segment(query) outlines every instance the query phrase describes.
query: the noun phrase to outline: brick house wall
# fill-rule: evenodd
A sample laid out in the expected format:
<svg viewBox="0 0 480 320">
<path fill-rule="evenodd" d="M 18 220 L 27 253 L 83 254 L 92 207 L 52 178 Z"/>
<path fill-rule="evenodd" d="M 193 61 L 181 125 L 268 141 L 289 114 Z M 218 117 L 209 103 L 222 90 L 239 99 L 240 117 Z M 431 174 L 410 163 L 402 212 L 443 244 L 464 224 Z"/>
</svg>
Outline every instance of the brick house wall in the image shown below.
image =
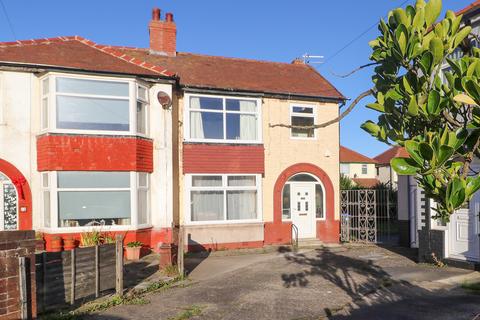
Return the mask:
<svg viewBox="0 0 480 320">
<path fill-rule="evenodd" d="M 36 295 L 35 272 L 35 235 L 34 231 L 0 231 L 0 320 L 9 319 L 20 319 L 20 301 L 19 278 L 19 257 L 26 257 L 27 298 L 29 307 L 28 314 L 28 318 L 36 318 Z"/>
</svg>

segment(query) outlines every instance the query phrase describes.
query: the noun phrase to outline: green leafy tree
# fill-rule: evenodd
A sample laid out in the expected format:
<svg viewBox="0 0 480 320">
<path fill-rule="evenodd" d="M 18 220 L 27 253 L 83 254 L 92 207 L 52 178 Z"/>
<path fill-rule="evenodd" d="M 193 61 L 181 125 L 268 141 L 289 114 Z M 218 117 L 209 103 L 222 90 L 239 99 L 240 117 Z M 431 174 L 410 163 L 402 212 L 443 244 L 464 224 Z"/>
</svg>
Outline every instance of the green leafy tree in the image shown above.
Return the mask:
<svg viewBox="0 0 480 320">
<path fill-rule="evenodd" d="M 422 0 L 418 0 L 415 6 L 395 9 L 389 13 L 387 21 L 380 21 L 379 26 L 380 35 L 369 43 L 373 51 L 370 58 L 375 66 L 373 78 L 374 87 L 370 92 L 376 100 L 366 106 L 380 113 L 377 121 L 367 121 L 361 127 L 378 140 L 388 144 L 404 146 L 409 154 L 410 158 L 395 158 L 390 162 L 396 172 L 402 175 L 414 175 L 419 184 L 425 191 L 427 196 L 437 202 L 436 217 L 448 221 L 450 215 L 472 197 L 475 192 L 480 189 L 480 178 L 477 172 L 472 171 L 471 165 L 475 156 L 479 156 L 480 132 L 480 49 L 471 46 L 471 26 L 462 26 L 462 17 L 448 10 L 443 20 L 436 22 L 442 11 L 442 0 L 431 0 L 427 3 Z M 462 58 L 458 59 L 451 58 L 455 50 L 463 50 Z"/>
</svg>

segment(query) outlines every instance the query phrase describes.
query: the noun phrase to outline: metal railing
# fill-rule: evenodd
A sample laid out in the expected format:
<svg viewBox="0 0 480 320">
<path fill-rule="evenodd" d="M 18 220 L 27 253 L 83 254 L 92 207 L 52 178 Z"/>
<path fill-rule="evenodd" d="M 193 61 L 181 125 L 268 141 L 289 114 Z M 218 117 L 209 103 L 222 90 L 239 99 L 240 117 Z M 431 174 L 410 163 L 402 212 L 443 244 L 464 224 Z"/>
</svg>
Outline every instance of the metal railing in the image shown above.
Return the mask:
<svg viewBox="0 0 480 320">
<path fill-rule="evenodd" d="M 296 252 L 298 248 L 298 227 L 294 224 L 292 222 L 291 226 L 292 232 L 292 246 L 294 251 Z M 293 238 L 293 233 L 296 236 L 294 237 Z"/>
</svg>

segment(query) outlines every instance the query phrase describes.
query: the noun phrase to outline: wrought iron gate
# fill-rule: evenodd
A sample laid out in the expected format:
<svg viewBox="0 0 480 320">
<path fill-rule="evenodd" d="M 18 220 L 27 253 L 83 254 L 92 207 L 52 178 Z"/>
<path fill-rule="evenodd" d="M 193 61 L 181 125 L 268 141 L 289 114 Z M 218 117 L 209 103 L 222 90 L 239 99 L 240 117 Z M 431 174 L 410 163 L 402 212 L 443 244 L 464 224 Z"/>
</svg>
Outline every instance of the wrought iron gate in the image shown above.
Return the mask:
<svg viewBox="0 0 480 320">
<path fill-rule="evenodd" d="M 398 192 L 388 189 L 362 189 L 358 190 L 341 190 L 341 240 L 344 242 L 386 243 L 394 244 L 398 242 L 397 205 L 396 197 Z"/>
</svg>

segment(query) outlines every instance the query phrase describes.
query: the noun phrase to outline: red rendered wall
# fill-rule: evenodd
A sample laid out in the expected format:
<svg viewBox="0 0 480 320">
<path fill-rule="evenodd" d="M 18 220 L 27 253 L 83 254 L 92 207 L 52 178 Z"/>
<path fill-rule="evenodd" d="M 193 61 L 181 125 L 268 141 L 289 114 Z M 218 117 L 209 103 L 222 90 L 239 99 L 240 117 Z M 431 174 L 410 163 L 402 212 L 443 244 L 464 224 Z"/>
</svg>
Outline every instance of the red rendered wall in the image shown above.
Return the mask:
<svg viewBox="0 0 480 320">
<path fill-rule="evenodd" d="M 264 174 L 264 149 L 263 145 L 223 145 L 201 144 L 183 144 L 183 173 L 241 173 Z"/>
<path fill-rule="evenodd" d="M 18 215 L 18 230 L 28 230 L 32 229 L 32 201 L 31 190 L 28 182 L 24 176 L 15 166 L 8 162 L 4 160 L 0 159 L 0 172 L 7 176 L 11 181 L 14 185 L 17 191 L 18 199 L 17 197 Z"/>
<path fill-rule="evenodd" d="M 153 172 L 153 144 L 152 140 L 136 137 L 127 137 L 123 136 L 119 137 L 72 135 L 53 135 L 48 134 L 37 137 L 37 159 L 38 171 L 128 171 L 149 172 Z"/>
</svg>

